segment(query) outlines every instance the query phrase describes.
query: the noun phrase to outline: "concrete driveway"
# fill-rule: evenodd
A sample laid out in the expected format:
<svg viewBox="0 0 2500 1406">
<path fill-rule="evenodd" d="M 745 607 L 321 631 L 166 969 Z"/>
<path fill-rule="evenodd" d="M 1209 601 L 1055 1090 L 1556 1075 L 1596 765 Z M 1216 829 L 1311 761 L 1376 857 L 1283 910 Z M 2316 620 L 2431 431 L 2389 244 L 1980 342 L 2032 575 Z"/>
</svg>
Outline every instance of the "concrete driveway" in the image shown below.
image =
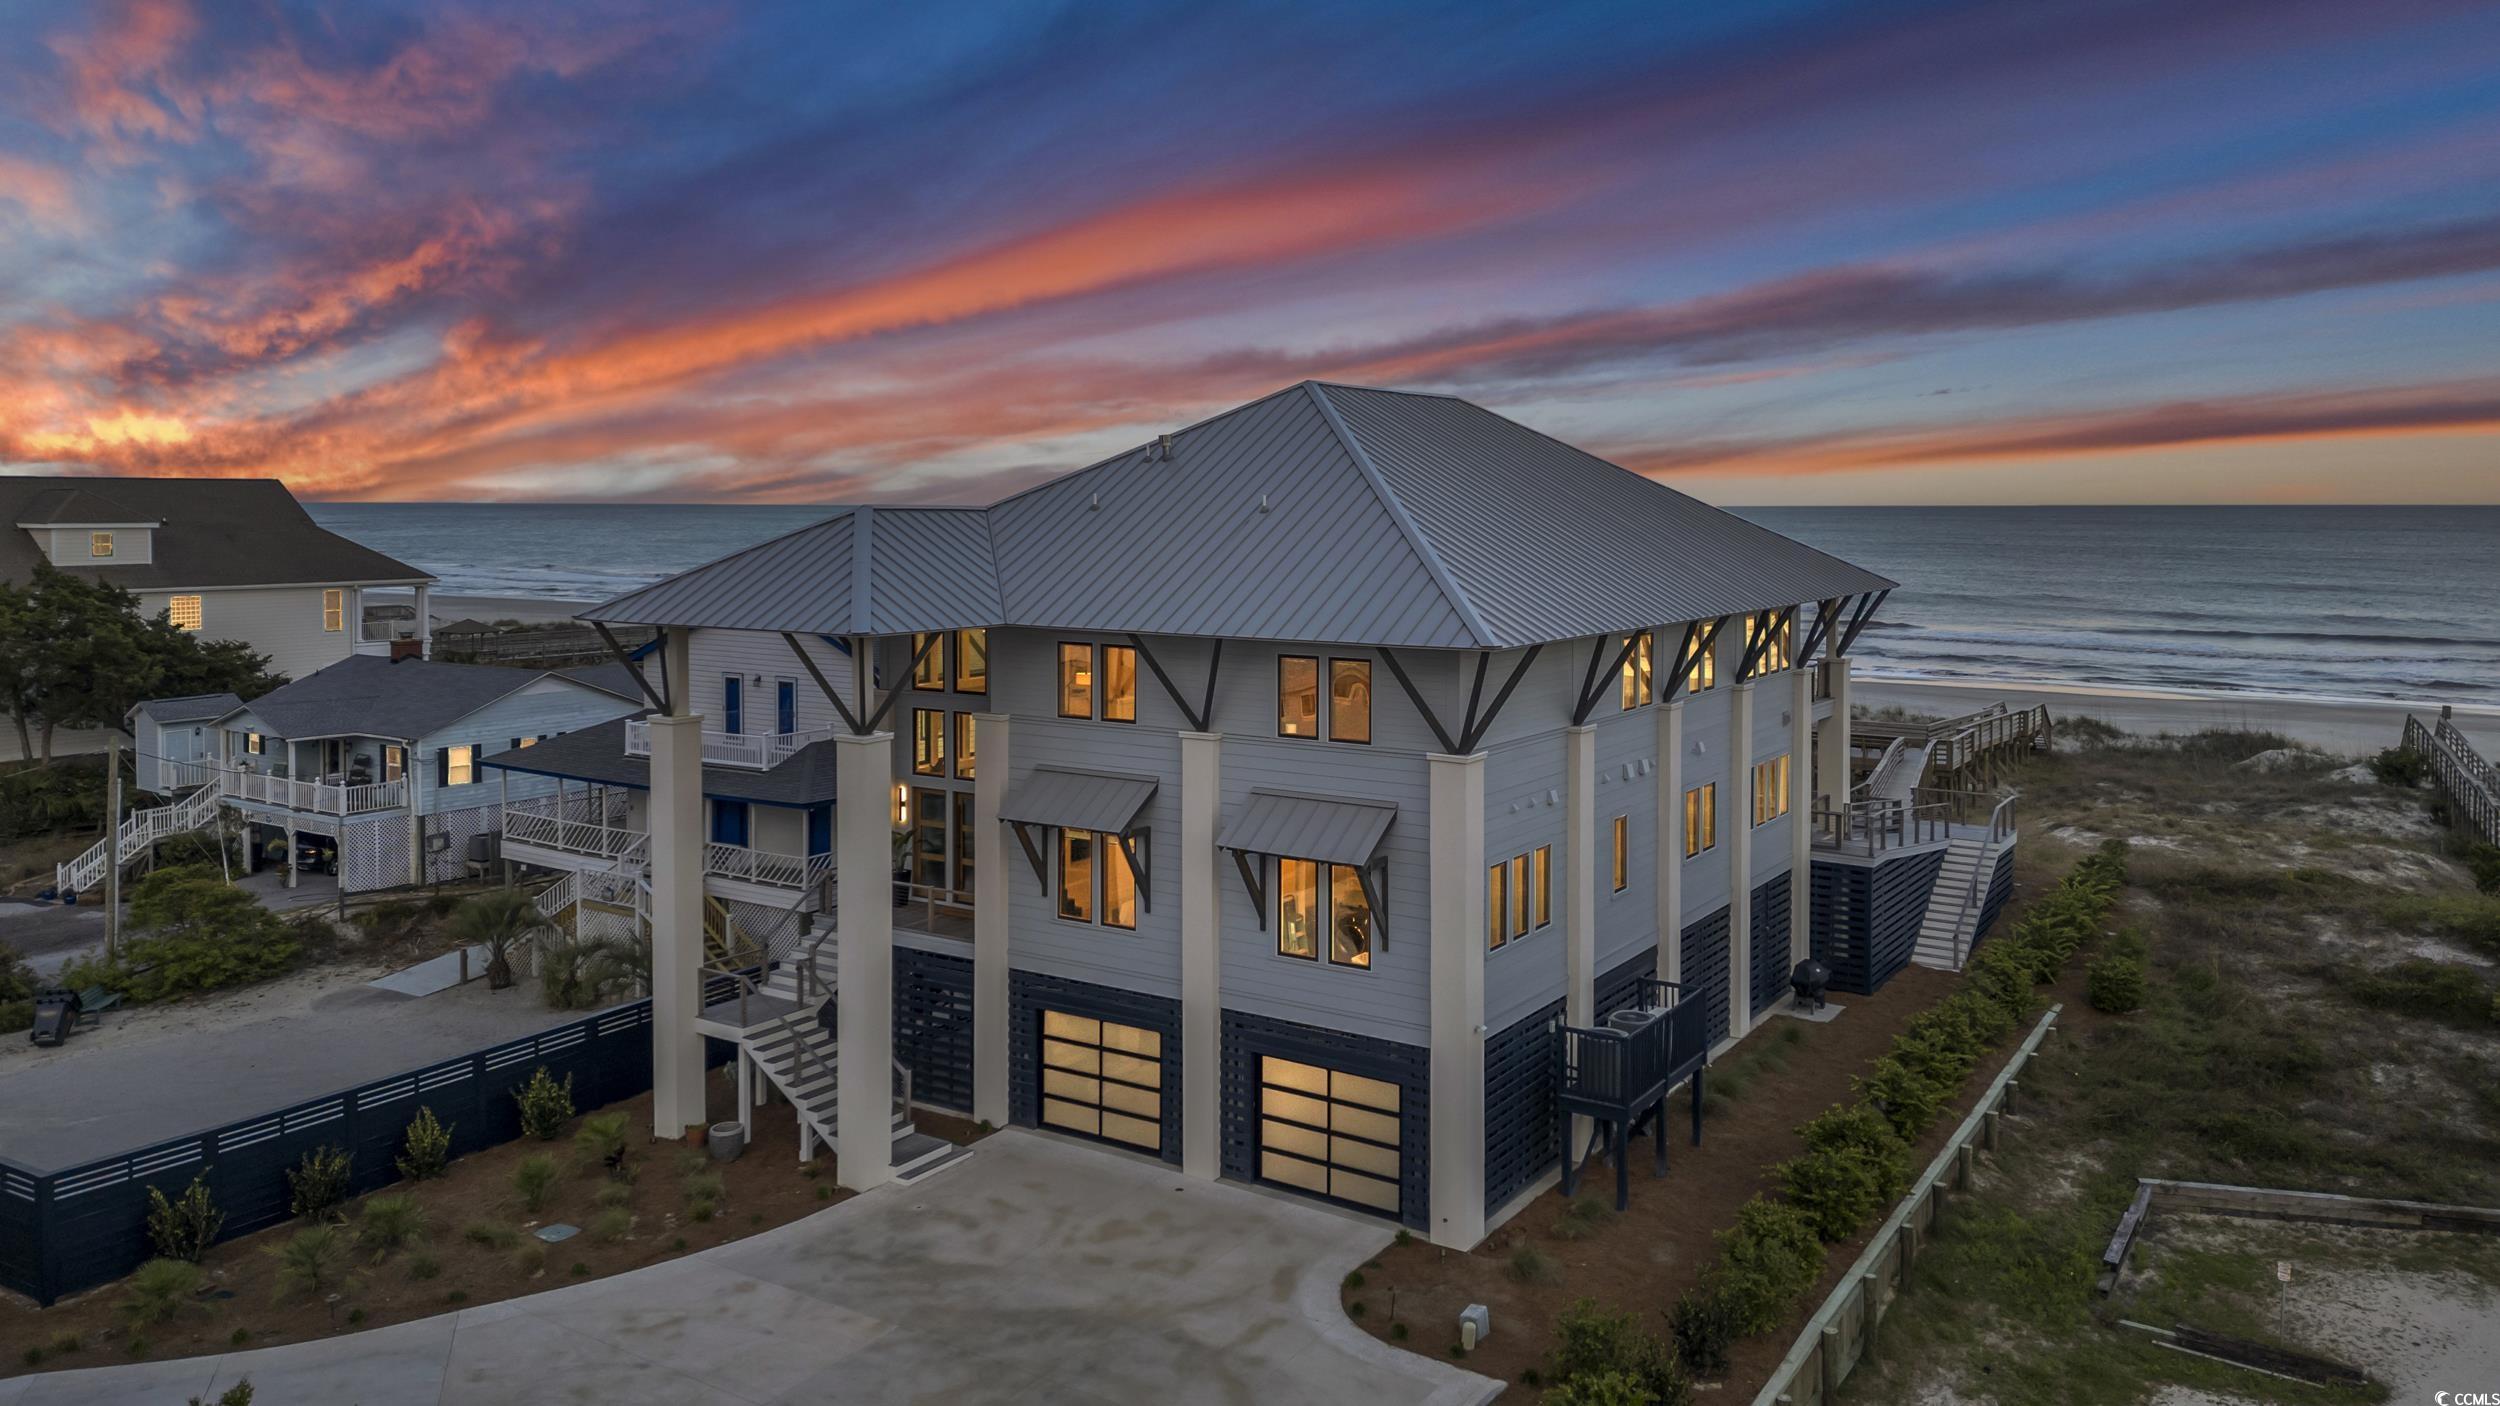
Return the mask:
<svg viewBox="0 0 2500 1406">
<path fill-rule="evenodd" d="M 155 1406 L 217 1391 L 248 1374 L 259 1406 L 447 1406 L 451 1403 L 981 1403 L 1335 1403 L 1469 1406 L 1492 1399 L 1503 1384 L 1372 1340 L 1343 1320 L 1336 1285 L 1389 1238 L 1381 1223 L 1227 1184 L 1189 1182 L 1169 1168 L 1015 1129 L 992 1136 L 958 1166 L 914 1185 L 889 1187 L 746 1241 L 610 1279 L 343 1338 L 186 1361 L 93 1369 L 0 1382 L 0 1406 Z"/>
</svg>

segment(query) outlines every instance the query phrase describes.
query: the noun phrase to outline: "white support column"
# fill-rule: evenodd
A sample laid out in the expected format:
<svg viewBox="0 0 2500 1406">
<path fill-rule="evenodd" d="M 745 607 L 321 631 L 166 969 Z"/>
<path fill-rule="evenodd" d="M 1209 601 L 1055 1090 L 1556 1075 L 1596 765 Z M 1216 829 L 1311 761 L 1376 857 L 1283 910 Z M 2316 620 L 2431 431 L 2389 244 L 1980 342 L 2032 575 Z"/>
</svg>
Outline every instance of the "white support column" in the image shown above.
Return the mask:
<svg viewBox="0 0 2500 1406">
<path fill-rule="evenodd" d="M 694 1026 L 702 1011 L 702 874 L 701 717 L 689 709 L 687 631 L 665 630 L 660 656 L 675 714 L 649 719 L 649 802 L 653 1017 L 654 1137 L 674 1141 L 707 1119 L 703 1080 L 703 1041 Z"/>
<path fill-rule="evenodd" d="M 1009 916 L 1013 858 L 999 814 L 1010 772 L 1012 734 L 1008 714 L 982 713 L 974 716 L 978 751 L 974 797 L 974 1112 L 976 1119 L 1001 1128 L 1011 1122 L 1009 1103 L 1011 969 Z"/>
<path fill-rule="evenodd" d="M 1181 732 L 1180 922 L 1181 933 L 1182 1163 L 1185 1175 L 1212 1181 L 1221 1176 L 1221 959 L 1216 835 L 1220 812 L 1222 735 L 1215 732 Z"/>
<path fill-rule="evenodd" d="M 420 583 L 414 589 L 414 602 L 416 637 L 420 645 L 420 657 L 431 659 L 430 585 Z"/>
<path fill-rule="evenodd" d="M 1814 787 L 1810 773 L 1813 767 L 1811 742 L 1815 734 L 1811 669 L 1802 665 L 1792 670 L 1793 680 L 1790 739 L 1791 756 L 1788 799 L 1791 858 L 1789 916 L 1789 970 L 1811 956 L 1811 804 Z"/>
<path fill-rule="evenodd" d="M 1583 1028 L 1595 1025 L 1596 900 L 1598 854 L 1596 782 L 1597 739 L 1595 726 L 1582 724 L 1565 729 L 1565 767 L 1564 864 L 1565 924 L 1563 954 L 1566 1023 Z M 1585 1147 L 1591 1128 L 1589 1119 L 1574 1117 L 1568 1148 Z M 1489 942 L 1489 937 L 1479 936 L 1479 950 Z"/>
<path fill-rule="evenodd" d="M 1431 953 L 1430 1240 L 1438 1246 L 1466 1251 L 1481 1243 L 1485 1232 L 1485 963 L 1488 930 L 1485 831 L 1485 755 L 1430 755 L 1430 926 Z"/>
<path fill-rule="evenodd" d="M 1850 791 L 1852 732 L 1849 695 L 1850 660 L 1843 655 L 1829 660 L 1831 716 L 1819 726 L 1817 752 L 1818 764 L 1817 790 L 1834 810 L 1845 809 Z"/>
<path fill-rule="evenodd" d="M 1751 1027 L 1750 963 L 1751 957 L 1752 800 L 1751 795 L 1753 680 L 1734 684 L 1730 705 L 1728 776 L 1720 806 L 1730 875 L 1729 942 L 1730 1038 L 1741 1039 Z"/>
<path fill-rule="evenodd" d="M 1657 708 L 1659 760 L 1656 806 L 1659 812 L 1656 895 L 1658 942 L 1655 972 L 1659 980 L 1680 982 L 1683 873 L 1683 848 L 1685 843 L 1683 701 L 1681 697 Z"/>
<path fill-rule="evenodd" d="M 290 818 L 284 828 L 285 855 L 284 888 L 292 890 L 298 886 L 297 850 L 298 846 L 298 836 Z M 107 862 L 117 862 L 117 857 L 112 857 Z"/>
<path fill-rule="evenodd" d="M 892 772 L 893 733 L 836 736 L 837 918 L 837 1086 L 836 1173 L 840 1186 L 854 1190 L 869 1190 L 891 1179 L 893 1127 L 893 958 L 892 832 L 888 811 Z M 983 772 L 995 764 L 984 758 Z"/>
</svg>

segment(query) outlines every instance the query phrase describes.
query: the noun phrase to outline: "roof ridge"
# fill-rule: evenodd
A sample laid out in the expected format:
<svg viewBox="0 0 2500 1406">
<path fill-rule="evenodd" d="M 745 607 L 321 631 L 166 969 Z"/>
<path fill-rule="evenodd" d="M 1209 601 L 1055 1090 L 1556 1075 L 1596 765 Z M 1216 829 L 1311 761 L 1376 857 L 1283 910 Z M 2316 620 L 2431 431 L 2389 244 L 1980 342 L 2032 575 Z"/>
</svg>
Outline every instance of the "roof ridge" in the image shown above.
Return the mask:
<svg viewBox="0 0 2500 1406">
<path fill-rule="evenodd" d="M 990 511 L 1096 470 L 1106 468 L 1154 446 L 1158 440 L 1150 440 L 1056 475 L 987 504 L 981 511 Z M 1249 401 L 1234 405 L 1200 418 L 1168 433 L 1176 438 L 1309 386 L 1311 382 L 1305 380 L 1285 386 Z"/>
<path fill-rule="evenodd" d="M 660 580 L 596 603 L 575 614 L 574 619 L 592 619 L 592 612 L 607 609 L 691 573 L 715 567 L 785 541 L 796 536 L 822 528 L 836 520 L 856 513 L 861 505 L 827 505 L 833 509 L 824 517 L 671 574 Z"/>
<path fill-rule="evenodd" d="M 1502 648 L 1497 636 L 1484 621 L 1431 544 L 1428 537 L 1391 488 L 1325 392 L 1325 385 L 1317 380 L 1300 383 L 1391 518 L 1455 612 L 1484 648 Z"/>
<path fill-rule="evenodd" d="M 873 619 L 866 606 L 873 588 L 873 506 L 863 505 L 854 512 L 852 525 L 850 598 L 848 607 L 855 634 L 873 634 Z"/>
</svg>

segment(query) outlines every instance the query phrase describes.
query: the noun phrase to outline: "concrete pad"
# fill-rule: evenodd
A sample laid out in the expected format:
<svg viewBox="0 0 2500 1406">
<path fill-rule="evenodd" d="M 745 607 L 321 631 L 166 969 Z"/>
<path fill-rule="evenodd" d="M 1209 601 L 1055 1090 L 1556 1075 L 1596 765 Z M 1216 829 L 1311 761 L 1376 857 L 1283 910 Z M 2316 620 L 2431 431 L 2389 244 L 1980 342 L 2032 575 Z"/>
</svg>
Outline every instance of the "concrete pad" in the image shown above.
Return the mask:
<svg viewBox="0 0 2500 1406">
<path fill-rule="evenodd" d="M 159 1406 L 187 1401 L 191 1396 L 204 1394 L 221 1359 L 215 1357 L 170 1360 L 37 1375 L 25 1379 L 29 1384 L 16 1406 Z"/>
<path fill-rule="evenodd" d="M 441 1379 L 440 1401 L 484 1406 L 542 1406 L 546 1403 L 576 1403 L 580 1406 L 661 1406 L 679 1402 L 691 1406 L 735 1406 L 739 1398 L 639 1355 L 525 1312 L 478 1328 L 463 1324 L 454 1337 Z M 254 1406 L 311 1406 L 338 1398 L 305 1397 L 291 1400 L 260 1393 Z"/>
<path fill-rule="evenodd" d="M 442 1398 L 442 1375 L 454 1333 L 454 1321 L 448 1316 L 411 1322 L 339 1338 L 228 1354 L 218 1359 L 205 1401 L 247 1377 L 253 1385 L 255 1401 L 352 1402 L 359 1406 L 436 1406 Z"/>
<path fill-rule="evenodd" d="M 372 987 L 410 997 L 428 996 L 461 984 L 464 971 L 473 976 L 484 976 L 490 953 L 483 943 L 461 951 L 448 952 L 367 982 Z"/>
</svg>

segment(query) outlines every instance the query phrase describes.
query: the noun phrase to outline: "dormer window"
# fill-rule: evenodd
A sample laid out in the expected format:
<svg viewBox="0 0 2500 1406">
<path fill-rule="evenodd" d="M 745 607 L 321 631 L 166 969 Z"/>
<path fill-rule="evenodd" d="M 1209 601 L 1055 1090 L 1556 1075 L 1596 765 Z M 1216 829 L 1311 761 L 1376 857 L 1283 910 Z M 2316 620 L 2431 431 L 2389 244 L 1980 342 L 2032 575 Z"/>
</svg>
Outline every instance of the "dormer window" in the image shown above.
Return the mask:
<svg viewBox="0 0 2500 1406">
<path fill-rule="evenodd" d="M 90 533 L 90 557 L 95 558 L 111 558 L 115 550 L 114 533 L 107 531 L 95 531 Z"/>
</svg>

